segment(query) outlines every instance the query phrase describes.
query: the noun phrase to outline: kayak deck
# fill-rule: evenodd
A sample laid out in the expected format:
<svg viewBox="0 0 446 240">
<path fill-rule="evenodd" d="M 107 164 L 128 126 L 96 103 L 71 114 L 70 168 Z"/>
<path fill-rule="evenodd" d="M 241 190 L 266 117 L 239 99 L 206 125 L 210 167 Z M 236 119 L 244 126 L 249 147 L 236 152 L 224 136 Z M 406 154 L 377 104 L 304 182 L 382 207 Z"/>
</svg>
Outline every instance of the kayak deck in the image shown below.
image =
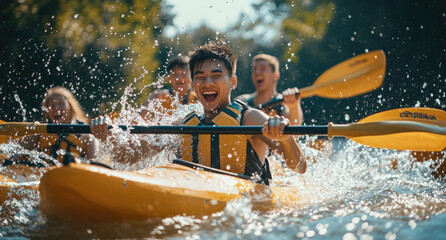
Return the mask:
<svg viewBox="0 0 446 240">
<path fill-rule="evenodd" d="M 149 218 L 161 218 L 179 215 L 199 216 L 206 215 L 221 211 L 225 208 L 227 202 L 243 197 L 251 197 L 255 209 L 258 205 L 260 209 L 268 209 L 277 205 L 292 204 L 302 200 L 298 189 L 285 187 L 270 187 L 239 178 L 194 169 L 176 164 L 169 164 L 136 172 L 130 172 L 118 171 L 85 164 L 71 164 L 67 166 L 49 171 L 42 177 L 39 188 L 40 196 L 40 208 L 47 216 L 60 220 L 97 221 L 143 220 Z"/>
</svg>

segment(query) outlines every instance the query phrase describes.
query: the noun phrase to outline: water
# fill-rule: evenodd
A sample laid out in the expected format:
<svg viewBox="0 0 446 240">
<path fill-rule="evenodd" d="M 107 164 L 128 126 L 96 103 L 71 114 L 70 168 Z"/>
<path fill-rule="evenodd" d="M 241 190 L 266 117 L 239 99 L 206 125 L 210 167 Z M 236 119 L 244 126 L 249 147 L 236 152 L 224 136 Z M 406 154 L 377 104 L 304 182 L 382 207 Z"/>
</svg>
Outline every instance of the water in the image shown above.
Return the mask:
<svg viewBox="0 0 446 240">
<path fill-rule="evenodd" d="M 285 207 L 269 212 L 261 212 L 253 211 L 249 199 L 242 199 L 229 203 L 224 211 L 200 218 L 181 216 L 163 219 L 149 219 L 145 221 L 137 222 L 90 224 L 68 223 L 48 219 L 39 209 L 38 191 L 34 189 L 15 189 L 20 197 L 6 200 L 0 208 L 0 238 L 41 238 L 74 239 L 97 238 L 101 239 L 116 238 L 223 239 L 343 239 L 444 239 L 446 215 L 446 199 L 445 180 L 432 178 L 431 161 L 414 162 L 409 151 L 397 151 L 369 148 L 346 139 L 338 138 L 332 140 L 332 147 L 320 152 L 304 144 L 311 138 L 303 138 L 302 143 L 305 153 L 309 156 L 307 174 L 298 175 L 288 171 L 277 173 L 276 184 L 293 185 L 302 189 L 306 201 L 299 206 Z M 173 156 L 173 147 L 176 141 L 175 137 L 146 135 L 141 137 L 149 141 L 157 141 L 162 145 L 168 146 L 159 157 L 145 159 L 144 163 L 129 166 L 114 164 L 121 169 L 136 169 L 164 163 Z M 137 124 L 143 122 L 132 109 L 127 110 L 133 119 L 126 119 Z M 136 137 L 117 130 L 123 141 Z M 166 115 L 160 118 L 163 124 L 172 123 L 173 119 Z M 3 151 L 10 149 L 13 143 L 1 145 Z M 119 124 L 125 121 L 121 117 L 114 122 Z M 104 148 L 104 154 L 113 147 Z M 179 109 L 185 112 L 191 109 Z"/>
</svg>

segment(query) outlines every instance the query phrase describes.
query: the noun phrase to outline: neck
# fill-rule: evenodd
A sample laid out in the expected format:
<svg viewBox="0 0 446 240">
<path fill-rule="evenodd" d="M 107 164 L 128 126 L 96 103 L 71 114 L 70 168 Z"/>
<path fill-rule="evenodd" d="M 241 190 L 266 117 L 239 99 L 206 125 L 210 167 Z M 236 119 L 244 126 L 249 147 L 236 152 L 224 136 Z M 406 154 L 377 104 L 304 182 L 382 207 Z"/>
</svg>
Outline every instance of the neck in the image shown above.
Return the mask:
<svg viewBox="0 0 446 240">
<path fill-rule="evenodd" d="M 255 105 L 258 105 L 263 104 L 269 101 L 276 95 L 277 95 L 276 87 L 272 87 L 274 88 L 269 88 L 263 91 L 260 91 L 256 90 L 253 101 Z"/>
<path fill-rule="evenodd" d="M 210 123 L 221 111 L 229 105 L 232 103 L 230 101 L 226 103 L 219 106 L 217 109 L 213 110 L 204 110 L 204 117 L 203 122 L 206 124 Z"/>
<path fill-rule="evenodd" d="M 183 100 L 184 96 L 185 98 L 190 89 L 185 90 L 180 91 L 172 90 L 172 91 L 174 95 L 178 94 L 179 99 L 182 100 Z"/>
</svg>

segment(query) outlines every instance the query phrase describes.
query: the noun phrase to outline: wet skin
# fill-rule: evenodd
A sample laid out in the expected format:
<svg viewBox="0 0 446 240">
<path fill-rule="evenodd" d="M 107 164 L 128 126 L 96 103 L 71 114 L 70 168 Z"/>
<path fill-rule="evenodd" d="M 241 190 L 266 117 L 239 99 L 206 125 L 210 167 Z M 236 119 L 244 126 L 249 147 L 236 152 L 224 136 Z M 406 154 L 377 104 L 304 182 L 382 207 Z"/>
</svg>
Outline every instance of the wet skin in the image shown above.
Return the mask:
<svg viewBox="0 0 446 240">
<path fill-rule="evenodd" d="M 209 59 L 201 63 L 196 65 L 194 71 L 193 88 L 198 97 L 199 100 L 203 106 L 205 115 L 205 121 L 210 120 L 217 115 L 218 112 L 226 107 L 230 104 L 230 91 L 237 86 L 237 80 L 236 76 L 229 76 L 231 75 L 226 68 L 223 63 L 217 60 Z"/>
<path fill-rule="evenodd" d="M 191 85 L 191 77 L 190 72 L 188 68 L 181 68 L 177 66 L 172 69 L 171 69 L 167 78 L 170 83 L 171 83 L 172 89 L 173 91 L 178 93 L 180 97 L 183 97 L 188 91 Z"/>
</svg>

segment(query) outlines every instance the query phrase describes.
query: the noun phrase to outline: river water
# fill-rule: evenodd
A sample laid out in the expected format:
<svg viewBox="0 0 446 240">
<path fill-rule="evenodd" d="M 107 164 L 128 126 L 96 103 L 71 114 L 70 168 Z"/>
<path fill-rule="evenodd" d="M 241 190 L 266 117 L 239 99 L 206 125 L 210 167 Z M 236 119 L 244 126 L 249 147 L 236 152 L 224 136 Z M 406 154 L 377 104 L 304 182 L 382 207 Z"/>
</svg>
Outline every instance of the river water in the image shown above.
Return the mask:
<svg viewBox="0 0 446 240">
<path fill-rule="evenodd" d="M 163 219 L 151 219 L 141 222 L 110 223 L 102 224 L 84 224 L 59 222 L 48 218 L 39 210 L 38 191 L 19 189 L 22 200 L 9 199 L 1 207 L 0 238 L 39 238 L 80 239 L 97 238 L 101 239 L 118 238 L 220 239 L 352 239 L 444 239 L 446 232 L 445 226 L 446 218 L 446 198 L 445 181 L 431 177 L 430 162 L 412 162 L 410 152 L 368 148 L 346 139 L 332 139 L 332 152 L 326 150 L 320 151 L 304 146 L 305 152 L 309 157 L 307 173 L 299 175 L 287 171 L 276 178 L 276 183 L 300 187 L 307 199 L 301 206 L 286 207 L 270 212 L 257 212 L 252 210 L 249 199 L 242 199 L 229 203 L 224 211 L 208 216 L 197 218 L 185 216 L 179 216 Z M 391 167 L 397 162 L 397 167 Z"/>
</svg>

